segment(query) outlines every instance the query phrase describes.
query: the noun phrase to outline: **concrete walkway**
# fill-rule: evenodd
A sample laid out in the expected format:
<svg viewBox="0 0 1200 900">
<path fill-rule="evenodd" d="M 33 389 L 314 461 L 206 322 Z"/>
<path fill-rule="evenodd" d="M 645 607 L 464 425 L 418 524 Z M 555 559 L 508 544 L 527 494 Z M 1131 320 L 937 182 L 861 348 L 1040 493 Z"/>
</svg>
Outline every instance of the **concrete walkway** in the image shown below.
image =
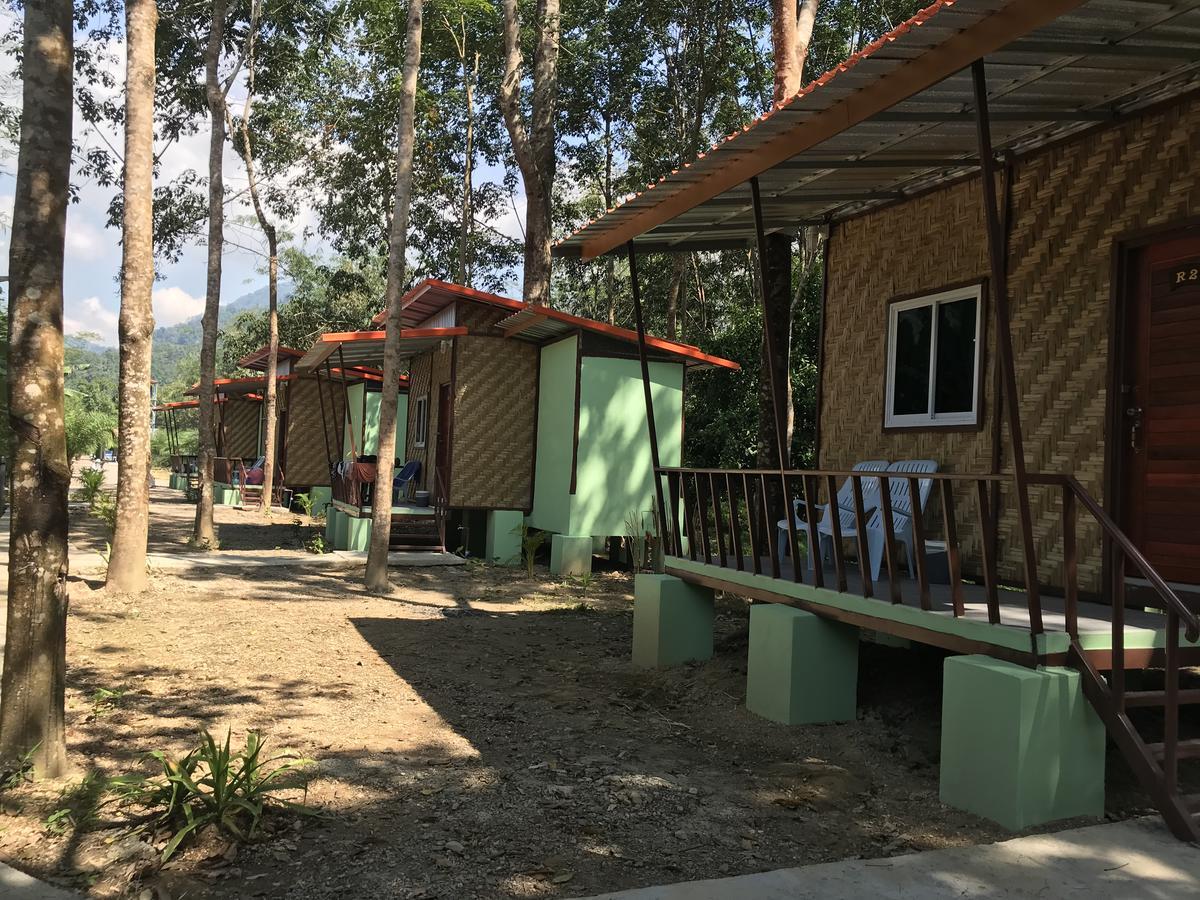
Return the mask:
<svg viewBox="0 0 1200 900">
<path fill-rule="evenodd" d="M 0 898 L 7 900 L 79 900 L 81 895 L 50 886 L 0 862 Z"/>
<path fill-rule="evenodd" d="M 1013 900 L 1114 900 L 1149 898 L 1156 900 L 1196 900 L 1200 895 L 1200 849 L 1174 839 L 1156 817 L 1015 839 L 990 845 L 927 852 L 876 860 L 852 860 L 729 878 L 638 889 L 601 895 L 590 900 L 808 900 L 855 900 L 869 897 L 878 900 L 944 900 L 968 898 L 1007 898 Z"/>
</svg>

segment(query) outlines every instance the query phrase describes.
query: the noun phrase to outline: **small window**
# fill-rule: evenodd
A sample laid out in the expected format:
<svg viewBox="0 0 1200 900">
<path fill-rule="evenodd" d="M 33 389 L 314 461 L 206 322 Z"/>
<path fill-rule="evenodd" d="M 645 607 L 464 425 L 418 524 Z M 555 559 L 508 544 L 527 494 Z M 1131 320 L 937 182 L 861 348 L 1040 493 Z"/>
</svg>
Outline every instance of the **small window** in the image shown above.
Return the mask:
<svg viewBox="0 0 1200 900">
<path fill-rule="evenodd" d="M 420 397 L 415 401 L 414 414 L 414 445 L 418 448 L 422 448 L 426 447 L 428 422 L 428 397 Z"/>
<path fill-rule="evenodd" d="M 983 287 L 975 285 L 891 304 L 888 315 L 887 369 L 884 427 L 945 427 L 977 424 L 980 370 L 981 300 Z"/>
</svg>

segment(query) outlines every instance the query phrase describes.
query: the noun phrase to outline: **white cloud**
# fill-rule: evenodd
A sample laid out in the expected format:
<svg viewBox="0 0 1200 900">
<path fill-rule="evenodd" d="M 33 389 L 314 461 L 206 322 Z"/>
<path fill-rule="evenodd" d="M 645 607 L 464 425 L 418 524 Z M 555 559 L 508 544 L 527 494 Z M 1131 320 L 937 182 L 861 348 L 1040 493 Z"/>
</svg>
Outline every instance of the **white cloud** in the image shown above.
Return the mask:
<svg viewBox="0 0 1200 900">
<path fill-rule="evenodd" d="M 178 286 L 171 286 L 153 291 L 153 308 L 156 326 L 170 326 L 204 313 L 204 297 L 194 297 Z"/>
<path fill-rule="evenodd" d="M 63 323 L 65 334 L 93 333 L 98 336 L 98 342 L 106 345 L 115 346 L 118 341 L 118 314 L 104 306 L 98 297 L 91 296 L 81 300 L 65 302 Z"/>
<path fill-rule="evenodd" d="M 96 261 L 115 251 L 115 238 L 106 234 L 79 216 L 68 216 L 65 238 L 65 248 L 68 259 L 73 262 Z"/>
</svg>

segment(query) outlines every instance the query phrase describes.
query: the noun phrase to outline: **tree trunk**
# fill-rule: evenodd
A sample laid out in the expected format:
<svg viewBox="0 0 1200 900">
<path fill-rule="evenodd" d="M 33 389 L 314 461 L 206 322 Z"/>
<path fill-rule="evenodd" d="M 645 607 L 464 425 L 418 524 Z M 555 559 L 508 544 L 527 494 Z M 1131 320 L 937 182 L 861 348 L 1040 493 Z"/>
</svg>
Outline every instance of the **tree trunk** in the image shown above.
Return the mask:
<svg viewBox="0 0 1200 900">
<path fill-rule="evenodd" d="M 790 353 L 792 321 L 791 262 L 791 240 L 784 234 L 767 235 L 765 250 L 765 282 L 762 286 L 764 311 L 764 337 L 761 354 L 757 461 L 760 466 L 789 466 L 794 419 L 790 373 Z M 772 0 L 772 34 L 774 65 L 774 102 L 781 103 L 800 91 L 819 0 L 801 0 L 798 13 L 795 0 Z M 770 376 L 772 369 L 781 395 L 777 404 L 771 393 Z M 774 355 L 768 353 L 767 330 L 774 336 Z M 783 437 L 783 459 L 779 459 L 776 438 L 781 433 Z"/>
<path fill-rule="evenodd" d="M 678 332 L 678 314 L 680 297 L 685 269 L 687 265 L 688 257 L 685 253 L 674 253 L 672 257 L 672 272 L 668 291 L 666 317 L 666 337 L 671 340 L 676 340 Z"/>
<path fill-rule="evenodd" d="M 202 340 L 200 357 L 198 445 L 198 465 L 200 481 L 192 543 L 201 548 L 216 549 L 216 537 L 213 521 L 213 466 L 216 453 L 214 427 L 215 398 L 213 391 L 221 282 L 223 235 L 223 153 L 225 137 L 225 94 L 220 84 L 219 69 L 227 4 L 226 0 L 213 0 L 212 21 L 205 57 L 206 69 L 205 86 L 211 126 L 209 154 L 209 213 L 206 298 L 202 322 Z"/>
<path fill-rule="evenodd" d="M 789 467 L 794 417 L 790 376 L 791 314 L 791 238 L 781 234 L 767 235 L 765 284 L 761 285 L 764 293 L 764 335 L 759 383 L 759 425 L 757 461 L 760 468 Z M 771 372 L 769 367 L 774 369 L 775 382 L 780 392 L 778 410 L 771 392 Z M 783 434 L 784 459 L 779 460 L 776 434 Z M 773 339 L 774 357 L 768 354 L 766 336 L 769 329 Z"/>
<path fill-rule="evenodd" d="M 557 95 L 557 60 L 559 48 L 560 0 L 538 0 L 537 12 L 539 37 L 534 56 L 530 122 L 527 129 L 521 106 L 521 83 L 524 68 L 520 44 L 520 24 L 517 0 L 502 0 L 505 68 L 499 94 L 499 101 L 526 192 L 525 248 L 522 297 L 528 303 L 549 305 L 550 296 L 553 180 L 555 171 L 554 109 Z"/>
<path fill-rule="evenodd" d="M 9 413 L 12 432 L 12 476 L 7 623 L 3 673 L 0 683 L 0 763 L 17 764 L 30 752 L 37 774 L 55 778 L 65 770 L 64 700 L 68 554 L 67 500 L 70 476 L 65 441 L 62 331 L 64 242 L 72 143 L 73 32 L 72 3 L 62 0 L 25 4 L 23 40 L 23 99 L 10 247 L 9 362 Z"/>
<path fill-rule="evenodd" d="M 117 513 L 106 583 L 113 591 L 140 592 L 147 587 L 146 557 L 148 536 L 151 398 L 150 394 L 153 322 L 152 295 L 154 276 L 152 201 L 153 197 L 153 129 L 155 78 L 155 33 L 158 16 L 156 0 L 126 0 L 127 55 L 123 218 L 120 329 L 120 363 Z"/>
<path fill-rule="evenodd" d="M 255 82 L 255 50 L 258 26 L 261 14 L 261 3 L 256 0 L 252 5 L 246 47 L 247 91 L 241 119 L 242 154 L 247 174 L 248 188 L 257 220 L 268 244 L 268 318 L 269 332 L 265 407 L 263 468 L 264 476 L 262 487 L 261 510 L 269 514 L 272 504 L 277 448 L 277 379 L 279 339 L 278 332 L 278 239 L 277 230 L 266 214 L 259 192 L 249 125 Z"/>
<path fill-rule="evenodd" d="M 400 363 L 401 300 L 406 274 L 405 255 L 413 173 L 414 117 L 421 49 L 423 0 L 409 0 L 406 41 L 398 126 L 395 205 L 391 223 L 386 291 L 387 319 L 384 353 L 383 390 L 381 395 L 378 451 L 371 534 L 365 581 L 368 591 L 377 594 L 389 594 L 388 557 L 391 523 L 391 502 L 396 444 L 396 418 Z"/>
</svg>

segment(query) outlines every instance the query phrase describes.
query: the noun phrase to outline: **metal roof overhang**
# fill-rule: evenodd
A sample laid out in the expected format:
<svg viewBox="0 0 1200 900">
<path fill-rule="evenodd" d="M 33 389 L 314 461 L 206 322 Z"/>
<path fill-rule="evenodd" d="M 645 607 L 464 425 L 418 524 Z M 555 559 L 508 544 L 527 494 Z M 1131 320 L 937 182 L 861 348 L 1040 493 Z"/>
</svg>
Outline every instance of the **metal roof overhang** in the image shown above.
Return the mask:
<svg viewBox="0 0 1200 900">
<path fill-rule="evenodd" d="M 264 346 L 248 354 L 238 361 L 237 366 L 244 368 L 265 371 L 268 365 L 269 347 Z M 291 359 L 295 360 L 303 357 L 303 351 L 279 345 L 277 355 L 278 360 Z"/>
<path fill-rule="evenodd" d="M 332 333 L 321 335 L 296 365 L 297 370 L 306 371 L 315 369 L 336 353 L 336 362 L 348 369 L 369 367 L 382 368 L 386 331 L 360 331 L 358 332 Z M 400 359 L 408 359 L 434 347 L 441 341 L 467 334 L 466 327 L 407 329 L 402 331 L 400 338 Z"/>
<path fill-rule="evenodd" d="M 940 0 L 768 113 L 559 243 L 555 255 L 588 258 L 622 249 L 629 240 L 644 251 L 681 251 L 746 247 L 755 236 L 749 178 L 759 176 L 766 231 L 792 233 L 804 226 L 838 221 L 963 176 L 978 168 L 971 62 L 985 58 L 992 140 L 995 151 L 1020 154 L 1100 122 L 1111 121 L 1152 104 L 1200 88 L 1200 0 Z"/>
<path fill-rule="evenodd" d="M 496 328 L 503 332 L 505 336 L 539 343 L 558 337 L 585 330 L 626 342 L 638 343 L 637 332 L 573 315 L 553 308 L 522 305 L 518 311 L 497 323 Z M 688 368 L 711 368 L 740 369 L 740 365 L 732 361 L 705 353 L 695 346 L 646 335 L 645 339 L 647 348 L 679 357 Z"/>
</svg>

